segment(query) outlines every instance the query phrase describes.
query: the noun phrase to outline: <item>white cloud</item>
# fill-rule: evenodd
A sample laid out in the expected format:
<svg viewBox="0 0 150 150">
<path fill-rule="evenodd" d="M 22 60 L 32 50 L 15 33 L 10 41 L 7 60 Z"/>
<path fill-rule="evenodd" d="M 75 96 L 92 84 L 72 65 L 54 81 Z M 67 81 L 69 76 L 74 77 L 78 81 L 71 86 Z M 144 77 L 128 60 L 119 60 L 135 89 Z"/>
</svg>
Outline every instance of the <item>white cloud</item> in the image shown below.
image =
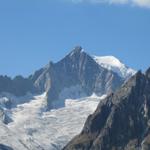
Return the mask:
<svg viewBox="0 0 150 150">
<path fill-rule="evenodd" d="M 143 7 L 150 8 L 150 0 L 66 0 L 69 1 L 76 3 L 81 3 L 85 2 L 92 3 L 101 3 L 116 4 L 130 4 L 128 5 Z"/>
<path fill-rule="evenodd" d="M 147 7 L 150 8 L 150 0 L 132 0 L 133 4 L 143 7 Z"/>
</svg>

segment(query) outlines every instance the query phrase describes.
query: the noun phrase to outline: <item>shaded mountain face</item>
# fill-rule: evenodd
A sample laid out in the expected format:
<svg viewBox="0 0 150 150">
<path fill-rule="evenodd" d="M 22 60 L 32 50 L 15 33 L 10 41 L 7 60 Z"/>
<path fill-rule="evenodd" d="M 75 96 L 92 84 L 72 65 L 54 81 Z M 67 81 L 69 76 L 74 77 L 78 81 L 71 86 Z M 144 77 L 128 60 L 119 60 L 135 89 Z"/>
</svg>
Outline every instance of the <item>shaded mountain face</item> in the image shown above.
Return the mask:
<svg viewBox="0 0 150 150">
<path fill-rule="evenodd" d="M 25 78 L 21 76 L 17 76 L 13 79 L 9 78 L 11 77 L 5 76 L 0 76 L 0 93 L 4 92 L 11 93 L 17 96 L 22 96 L 26 94 L 27 92 L 31 92 L 31 93 L 35 91 L 35 90 L 32 80 L 31 80 L 27 78 Z"/>
<path fill-rule="evenodd" d="M 11 147 L 1 144 L 0 145 L 0 150 L 13 150 Z"/>
<path fill-rule="evenodd" d="M 47 102 L 48 108 L 55 108 L 60 107 L 64 105 L 64 100 L 69 98 L 73 98 L 73 99 L 92 95 L 94 93 L 100 96 L 107 93 L 111 93 L 111 92 L 116 90 L 117 88 L 121 86 L 125 79 L 120 77 L 118 74 L 112 71 L 102 67 L 90 56 L 86 53 L 85 53 L 81 47 L 75 47 L 73 51 L 60 61 L 56 63 L 54 63 L 50 62 L 46 67 L 36 72 L 35 73 L 34 75 L 30 77 L 32 81 L 34 81 L 35 86 L 40 92 L 47 91 Z"/>
<path fill-rule="evenodd" d="M 80 135 L 76 136 L 63 150 L 138 150 L 150 150 L 150 69 L 148 69 L 144 75 L 140 71 L 134 76 L 125 84 L 118 90 L 113 94 L 111 94 L 104 100 L 99 104 L 96 110 L 93 114 L 89 116 Z"/>
</svg>

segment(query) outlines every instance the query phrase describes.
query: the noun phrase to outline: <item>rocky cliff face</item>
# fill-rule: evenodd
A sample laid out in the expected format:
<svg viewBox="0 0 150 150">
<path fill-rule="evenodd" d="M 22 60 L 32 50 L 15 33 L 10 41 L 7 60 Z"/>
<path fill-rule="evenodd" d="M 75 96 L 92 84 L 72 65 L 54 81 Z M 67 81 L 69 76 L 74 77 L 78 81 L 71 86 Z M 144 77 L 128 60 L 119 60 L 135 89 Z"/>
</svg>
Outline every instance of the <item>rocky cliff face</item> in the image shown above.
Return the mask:
<svg viewBox="0 0 150 150">
<path fill-rule="evenodd" d="M 11 147 L 1 144 L 0 145 L 0 150 L 13 150 Z"/>
<path fill-rule="evenodd" d="M 80 135 L 76 136 L 63 150 L 149 150 L 150 148 L 150 69 L 148 69 L 144 75 L 140 71 L 134 76 L 125 84 L 118 90 L 113 94 L 111 94 L 103 101 L 99 104 L 96 110 L 93 114 L 89 116 L 82 131 Z"/>
</svg>

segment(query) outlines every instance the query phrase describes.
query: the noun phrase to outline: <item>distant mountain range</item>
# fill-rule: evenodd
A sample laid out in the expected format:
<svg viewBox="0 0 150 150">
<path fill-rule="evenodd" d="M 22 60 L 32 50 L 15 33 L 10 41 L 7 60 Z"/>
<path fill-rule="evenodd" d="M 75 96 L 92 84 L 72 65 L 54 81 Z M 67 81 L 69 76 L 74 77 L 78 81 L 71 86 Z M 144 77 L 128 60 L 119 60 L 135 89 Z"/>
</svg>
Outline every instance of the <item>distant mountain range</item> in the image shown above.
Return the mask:
<svg viewBox="0 0 150 150">
<path fill-rule="evenodd" d="M 129 78 L 136 72 L 132 69 L 127 67 L 116 58 L 112 56 L 100 57 L 95 56 L 91 56 L 84 52 L 83 48 L 77 45 L 70 53 L 57 63 L 50 62 L 49 64 L 35 72 L 35 73 L 27 78 L 21 76 L 17 76 L 13 79 L 6 76 L 0 76 L 0 93 L 4 95 L 4 93 L 10 93 L 16 96 L 23 96 L 28 93 L 37 94 L 45 92 L 47 93 L 47 109 L 58 108 L 64 106 L 64 100 L 68 98 L 79 98 L 92 95 L 94 93 L 99 96 L 113 92 L 119 87 Z M 8 100 L 7 103 L 8 105 Z"/>
</svg>

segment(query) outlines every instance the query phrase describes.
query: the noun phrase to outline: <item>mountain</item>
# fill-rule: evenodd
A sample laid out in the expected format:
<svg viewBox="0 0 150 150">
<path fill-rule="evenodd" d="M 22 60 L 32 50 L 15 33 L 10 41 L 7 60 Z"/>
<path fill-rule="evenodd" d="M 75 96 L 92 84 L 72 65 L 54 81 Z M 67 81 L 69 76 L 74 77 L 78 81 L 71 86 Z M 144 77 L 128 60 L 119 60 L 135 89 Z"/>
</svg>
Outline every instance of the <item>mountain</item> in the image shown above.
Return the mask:
<svg viewBox="0 0 150 150">
<path fill-rule="evenodd" d="M 113 57 L 108 57 L 107 59 L 103 57 L 93 57 L 89 55 L 84 51 L 82 47 L 76 46 L 70 53 L 57 63 L 49 62 L 49 64 L 42 68 L 38 70 L 32 75 L 27 78 L 21 76 L 17 76 L 13 79 L 6 76 L 0 76 L 0 95 L 5 95 L 7 98 L 7 93 L 11 94 L 18 97 L 24 96 L 28 93 L 34 94 L 41 94 L 45 92 L 47 93 L 47 109 L 59 108 L 65 105 L 65 99 L 71 98 L 73 99 L 85 97 L 90 96 L 94 93 L 99 96 L 113 92 L 118 88 L 131 76 L 135 73 L 135 71 L 121 63 L 117 58 Z M 9 100 L 6 105 L 9 107 L 15 103 L 13 100 Z"/>
<path fill-rule="evenodd" d="M 33 74 L 26 78 L 21 76 L 17 76 L 13 79 L 7 76 L 0 76 L 0 149 L 12 149 L 17 150 L 19 149 L 24 150 L 28 149 L 37 150 L 60 150 L 76 135 L 80 133 L 86 119 L 96 108 L 98 104 L 106 95 L 105 95 L 117 90 L 129 78 L 126 76 L 120 76 L 119 72 L 115 71 L 115 69 L 109 69 L 100 64 L 91 56 L 84 51 L 81 46 L 79 46 L 74 48 L 71 52 L 58 62 L 54 63 L 50 62 L 44 67 L 38 70 Z M 125 72 L 127 72 L 131 69 L 123 65 L 126 69 Z M 135 73 L 133 72 L 127 76 L 131 76 Z M 122 71 L 118 65 L 118 70 Z M 105 65 L 109 62 L 104 61 Z M 118 58 L 112 58 L 116 60 Z M 50 109 L 50 111 L 45 111 Z"/>
<path fill-rule="evenodd" d="M 134 76 L 120 88 L 120 89 L 106 97 L 103 101 L 100 102 L 95 112 L 91 115 L 88 118 L 81 133 L 72 140 L 63 150 L 149 150 L 150 148 L 150 67 L 144 75 L 141 71 L 137 72 L 135 76 Z"/>
<path fill-rule="evenodd" d="M 95 59 L 86 53 L 84 51 L 81 46 L 77 46 L 65 57 L 63 59 L 56 63 L 50 62 L 46 67 L 41 69 L 38 71 L 32 76 L 29 78 L 34 82 L 34 86 L 41 92 L 47 91 L 47 105 L 49 109 L 54 108 L 58 108 L 62 106 L 64 106 L 64 100 L 68 98 L 73 98 L 71 99 L 79 98 L 92 95 L 94 93 L 99 96 L 110 93 L 120 87 L 124 81 L 135 73 L 134 71 L 130 73 L 131 74 L 125 72 L 129 72 L 130 69 L 126 68 L 127 69 L 123 72 L 129 75 L 127 76 L 121 76 L 116 72 L 113 70 L 111 70 L 96 62 Z M 119 67 L 118 70 L 120 69 Z"/>
</svg>

